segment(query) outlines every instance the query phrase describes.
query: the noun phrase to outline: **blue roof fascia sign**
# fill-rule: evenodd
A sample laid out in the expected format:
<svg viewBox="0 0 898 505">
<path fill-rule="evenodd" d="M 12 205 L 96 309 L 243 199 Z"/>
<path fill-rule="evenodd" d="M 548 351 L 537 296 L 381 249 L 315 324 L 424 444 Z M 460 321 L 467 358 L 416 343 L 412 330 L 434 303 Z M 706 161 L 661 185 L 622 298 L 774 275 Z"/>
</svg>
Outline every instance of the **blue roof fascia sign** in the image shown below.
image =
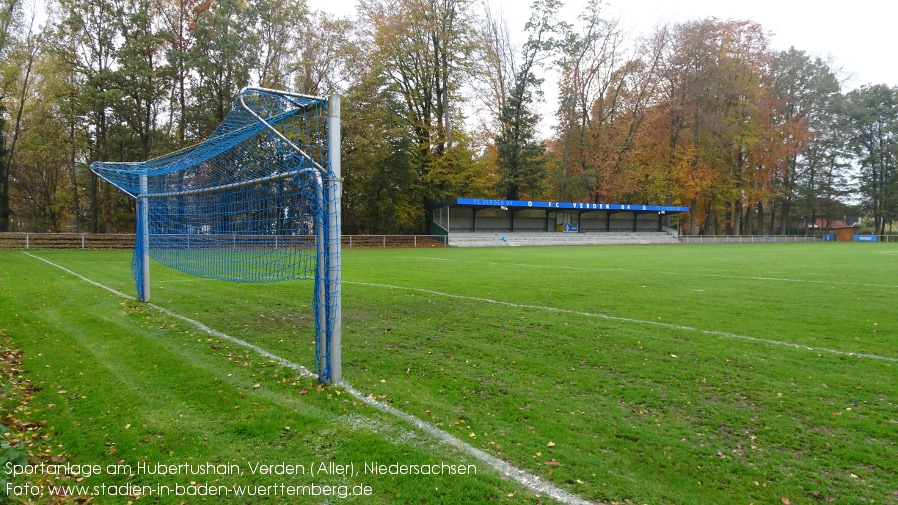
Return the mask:
<svg viewBox="0 0 898 505">
<path fill-rule="evenodd" d="M 526 208 L 539 209 L 578 210 L 612 210 L 623 211 L 676 213 L 683 212 L 689 212 L 689 207 L 681 206 L 668 206 L 633 204 L 616 204 L 594 203 L 531 201 L 495 199 L 459 198 L 455 200 L 456 205 L 491 207 Z"/>
</svg>

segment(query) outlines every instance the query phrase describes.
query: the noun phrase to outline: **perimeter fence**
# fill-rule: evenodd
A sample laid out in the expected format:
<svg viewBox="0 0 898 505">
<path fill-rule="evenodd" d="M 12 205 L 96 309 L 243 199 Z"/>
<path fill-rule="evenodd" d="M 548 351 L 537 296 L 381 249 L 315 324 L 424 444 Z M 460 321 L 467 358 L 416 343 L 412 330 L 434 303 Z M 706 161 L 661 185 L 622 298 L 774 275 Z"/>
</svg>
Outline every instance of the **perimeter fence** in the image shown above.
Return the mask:
<svg viewBox="0 0 898 505">
<path fill-rule="evenodd" d="M 61 249 L 102 250 L 131 250 L 134 246 L 134 234 L 73 233 L 49 233 L 7 232 L 0 234 L 0 249 L 40 250 Z M 350 249 L 430 248 L 447 246 L 447 237 L 435 235 L 342 235 L 342 248 Z M 780 235 L 679 235 L 678 239 L 681 243 L 696 244 L 737 243 L 786 243 L 821 242 L 825 240 L 822 236 Z M 876 238 L 878 242 L 898 243 L 898 235 L 881 235 Z"/>
<path fill-rule="evenodd" d="M 131 250 L 134 246 L 134 234 L 64 233 L 44 233 L 9 232 L 0 234 L 0 249 L 42 250 L 57 249 L 105 250 Z M 364 249 L 379 248 L 423 248 L 444 247 L 446 243 L 445 237 L 426 235 L 342 235 L 342 247 L 350 249 L 357 248 Z"/>
<path fill-rule="evenodd" d="M 681 235 L 677 237 L 681 243 L 702 244 L 727 243 L 791 243 L 814 242 L 829 242 L 836 241 L 839 239 L 834 235 L 829 235 L 829 238 L 825 235 L 816 236 L 792 235 Z M 875 237 L 877 240 L 855 240 L 866 242 L 883 242 L 898 243 L 898 235 L 864 235 L 864 237 Z"/>
<path fill-rule="evenodd" d="M 819 242 L 825 240 L 821 237 L 789 235 L 690 235 L 680 235 L 678 238 L 681 243 L 703 244 L 724 243 L 791 243 L 814 242 Z"/>
</svg>

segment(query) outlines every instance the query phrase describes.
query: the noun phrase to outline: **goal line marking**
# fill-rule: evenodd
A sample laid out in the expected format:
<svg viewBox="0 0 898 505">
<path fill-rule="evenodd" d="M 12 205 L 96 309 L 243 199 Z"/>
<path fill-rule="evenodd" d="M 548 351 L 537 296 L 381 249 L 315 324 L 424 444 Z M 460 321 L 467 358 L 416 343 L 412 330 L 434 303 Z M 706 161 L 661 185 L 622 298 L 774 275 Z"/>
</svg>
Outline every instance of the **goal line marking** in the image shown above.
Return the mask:
<svg viewBox="0 0 898 505">
<path fill-rule="evenodd" d="M 802 350 L 815 351 L 844 356 L 874 359 L 898 364 L 898 358 L 865 353 L 861 353 L 816 347 L 769 339 L 765 339 L 716 330 L 708 330 L 684 325 L 616 316 L 604 314 L 545 306 L 514 303 L 486 298 L 454 294 L 419 288 L 344 280 L 342 284 L 348 284 L 391 289 L 412 291 L 450 298 L 474 301 L 510 307 L 538 310 L 589 317 L 597 318 L 613 321 L 655 326 L 728 338 L 780 346 Z"/>
<path fill-rule="evenodd" d="M 543 480 L 539 477 L 517 467 L 503 460 L 474 447 L 450 433 L 443 431 L 416 417 L 377 400 L 371 395 L 366 395 L 353 387 L 345 380 L 338 385 L 362 402 L 384 413 L 391 415 L 424 432 L 439 441 L 471 456 L 490 466 L 493 470 L 504 476 L 511 478 L 520 484 L 539 494 L 543 494 L 565 505 L 588 505 L 593 503 Z M 307 377 L 314 378 L 318 376 L 305 367 L 275 355 L 255 345 L 238 338 L 226 334 L 197 321 L 152 303 L 146 303 L 148 307 L 188 323 L 209 334 L 247 348 L 298 372 Z M 95 281 L 44 258 L 25 252 L 24 254 L 50 265 L 92 285 L 126 299 L 135 298 Z"/>
</svg>

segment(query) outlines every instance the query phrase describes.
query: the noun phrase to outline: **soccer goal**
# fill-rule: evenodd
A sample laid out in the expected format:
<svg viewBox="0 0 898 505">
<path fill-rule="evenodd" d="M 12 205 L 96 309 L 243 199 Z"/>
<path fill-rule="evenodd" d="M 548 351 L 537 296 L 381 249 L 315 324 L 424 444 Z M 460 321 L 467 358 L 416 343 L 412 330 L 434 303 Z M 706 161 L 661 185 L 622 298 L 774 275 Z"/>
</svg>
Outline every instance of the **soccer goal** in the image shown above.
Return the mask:
<svg viewBox="0 0 898 505">
<path fill-rule="evenodd" d="M 262 88 L 243 88 L 221 126 L 205 142 L 144 162 L 94 162 L 90 169 L 137 201 L 137 221 L 132 269 L 139 300 L 150 301 L 149 259 L 199 277 L 254 283 L 298 279 L 314 279 L 316 370 L 321 383 L 341 382 L 340 205 L 340 96 L 315 97 Z"/>
</svg>

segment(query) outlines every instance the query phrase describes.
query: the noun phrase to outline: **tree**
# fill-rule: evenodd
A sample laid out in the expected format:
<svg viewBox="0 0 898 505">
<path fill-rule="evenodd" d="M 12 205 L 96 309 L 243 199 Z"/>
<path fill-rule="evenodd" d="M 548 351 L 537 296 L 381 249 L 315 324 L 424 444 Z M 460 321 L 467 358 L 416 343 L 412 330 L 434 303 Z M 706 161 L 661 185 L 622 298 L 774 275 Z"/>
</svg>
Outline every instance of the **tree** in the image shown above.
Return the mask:
<svg viewBox="0 0 898 505">
<path fill-rule="evenodd" d="M 579 32 L 569 34 L 562 48 L 558 141 L 554 148 L 562 152 L 562 172 L 558 180 L 561 199 L 567 192 L 590 201 L 671 200 L 673 191 L 670 182 L 658 178 L 658 159 L 647 155 L 645 150 L 638 157 L 634 151 L 646 120 L 648 107 L 654 103 L 659 83 L 658 68 L 667 40 L 667 31 L 662 31 L 655 37 L 642 41 L 631 50 L 627 48 L 617 22 L 602 18 L 598 2 L 590 2 L 580 18 L 582 26 Z"/>
<path fill-rule="evenodd" d="M 537 138 L 536 130 L 541 117 L 531 110 L 534 101 L 532 87 L 537 83 L 531 76 L 521 76 L 515 86 L 521 88 L 521 92 L 513 92 L 509 97 L 508 104 L 502 109 L 499 118 L 503 125 L 502 130 L 495 137 L 496 160 L 499 178 L 498 187 L 504 198 L 515 200 L 525 197 L 535 198 L 543 188 L 546 176 L 546 167 L 542 156 L 546 149 L 545 143 Z"/>
<path fill-rule="evenodd" d="M 836 219 L 841 219 L 846 213 L 846 205 L 842 202 L 849 197 L 851 187 L 848 175 L 851 171 L 851 163 L 845 152 L 845 141 L 842 130 L 835 124 L 817 133 L 801 154 L 795 180 L 797 208 L 805 218 L 804 223 L 807 232 L 820 220 L 830 223 Z"/>
<path fill-rule="evenodd" d="M 257 6 L 259 21 L 259 38 L 260 54 L 259 58 L 258 81 L 260 86 L 277 89 L 286 89 L 290 87 L 289 77 L 288 62 L 290 55 L 301 51 L 306 41 L 300 36 L 304 32 L 303 27 L 309 24 L 308 13 L 304 0 L 258 0 Z M 314 94 L 304 89 L 303 92 Z"/>
<path fill-rule="evenodd" d="M 8 143 L 0 141 L 1 146 L 7 143 L 8 147 L 0 147 L 3 152 L 0 155 L 0 166 L 5 166 L 5 171 L 0 169 L 1 178 L 6 180 L 0 183 L 0 231 L 7 231 L 9 227 L 9 220 L 11 212 L 9 194 L 9 181 L 15 169 L 16 160 L 16 148 L 23 130 L 23 113 L 27 103 L 32 96 L 33 78 L 33 69 L 37 55 L 37 38 L 29 28 L 29 33 L 15 52 L 14 60 L 20 64 L 19 71 L 16 81 L 17 87 L 15 99 L 15 112 L 10 139 Z M 4 113 L 0 109 L 0 121 Z"/>
<path fill-rule="evenodd" d="M 342 211 L 343 229 L 350 234 L 418 232 L 426 211 L 421 205 L 417 167 L 414 158 L 416 139 L 406 126 L 405 104 L 380 81 L 368 75 L 349 89 L 341 114 L 342 132 L 343 206 Z"/>
<path fill-rule="evenodd" d="M 68 201 L 70 206 L 71 228 L 78 232 L 88 229 L 93 229 L 92 224 L 96 215 L 96 177 L 87 169 L 91 159 L 91 138 L 96 139 L 96 128 L 92 130 L 89 111 L 82 99 L 86 75 L 80 52 L 77 34 L 71 24 L 60 21 L 53 15 L 41 37 L 39 64 L 37 71 L 39 86 L 37 92 L 46 102 L 42 114 L 57 113 L 61 121 L 56 140 L 47 139 L 61 152 L 66 154 L 66 170 L 68 178 Z M 63 12 L 59 14 L 64 21 L 67 15 Z"/>
<path fill-rule="evenodd" d="M 0 5 L 0 53 L 4 52 L 8 46 L 12 33 L 12 28 L 14 27 L 17 15 L 20 13 L 20 4 L 19 0 L 4 0 Z"/>
<path fill-rule="evenodd" d="M 887 221 L 898 218 L 898 88 L 891 88 L 883 84 L 870 86 L 864 86 L 847 94 L 845 118 L 847 125 L 848 145 L 859 167 L 858 190 L 863 199 L 862 208 L 873 216 L 874 224 L 874 233 L 884 234 Z"/>
<path fill-rule="evenodd" d="M 710 208 L 703 203 L 704 196 L 714 185 L 717 174 L 713 163 L 716 158 L 713 146 L 704 144 L 712 138 L 703 132 L 702 110 L 707 104 L 702 103 L 704 96 L 713 95 L 709 90 L 715 62 L 714 21 L 695 21 L 677 25 L 660 27 L 649 37 L 648 46 L 659 56 L 656 68 L 657 78 L 657 93 L 646 117 L 647 133 L 640 138 L 643 152 L 638 161 L 643 168 L 642 181 L 661 184 L 660 191 L 671 191 L 671 199 L 687 202 L 692 209 L 690 230 L 697 234 L 699 218 L 710 215 Z M 653 175 L 653 168 L 660 173 Z"/>
<path fill-rule="evenodd" d="M 122 42 L 117 54 L 118 65 L 112 75 L 112 82 L 114 86 L 113 107 L 116 122 L 126 127 L 136 138 L 136 146 L 129 142 L 120 146 L 121 151 L 112 156 L 123 161 L 145 161 L 153 155 L 155 141 L 159 140 L 158 129 L 158 116 L 165 108 L 171 82 L 169 69 L 164 60 L 163 47 L 163 38 L 158 26 L 156 15 L 150 0 L 128 0 L 122 4 L 118 20 Z M 165 151 L 170 150 L 171 143 L 165 142 Z"/>
<path fill-rule="evenodd" d="M 867 94 L 854 94 L 842 110 L 837 80 L 826 64 L 794 49 L 773 55 L 762 27 L 747 21 L 697 20 L 661 28 L 630 46 L 614 22 L 603 17 L 598 0 L 588 2 L 575 29 L 559 19 L 560 0 L 536 0 L 525 30 L 526 42 L 516 47 L 504 22 L 487 10 L 478 27 L 474 0 L 360 0 L 359 16 L 352 21 L 309 12 L 303 0 L 56 0 L 44 33 L 30 41 L 24 35 L 17 0 L 0 0 L 0 150 L 0 228 L 8 228 L 12 208 L 31 228 L 107 231 L 131 228 L 134 204 L 96 179 L 87 167 L 94 160 L 139 161 L 204 138 L 224 120 L 240 87 L 256 84 L 318 95 L 343 92 L 345 227 L 354 232 L 424 232 L 428 206 L 454 196 L 485 196 L 657 202 L 692 206 L 692 231 L 740 233 L 793 225 L 800 215 L 810 224 L 841 211 L 849 163 L 862 167 L 857 187 L 879 230 L 896 213 L 891 118 L 873 121 Z M 543 70 L 552 62 L 560 65 L 557 135 L 546 143 L 538 130 Z M 881 147 L 869 143 L 873 124 L 882 124 Z M 473 132 L 468 122 L 477 115 L 485 121 Z"/>
<path fill-rule="evenodd" d="M 562 171 L 558 178 L 559 201 L 568 199 L 569 183 L 579 178 L 587 187 L 584 196 L 595 197 L 597 192 L 597 184 L 590 184 L 598 179 L 598 168 L 591 163 L 590 141 L 603 137 L 603 127 L 610 123 L 611 116 L 618 112 L 625 77 L 620 70 L 623 64 L 622 35 L 615 22 L 604 19 L 600 13 L 600 1 L 590 0 L 579 18 L 582 23 L 581 31 L 567 34 L 561 48 L 561 78 L 559 82 L 560 99 L 557 115 L 559 123 L 559 136 L 562 149 Z M 611 147 L 603 144 L 599 149 Z"/>
<path fill-rule="evenodd" d="M 63 119 L 60 115 L 55 113 L 57 105 L 53 104 L 48 114 L 45 108 L 32 105 L 24 110 L 25 117 L 23 121 L 29 125 L 21 136 L 14 166 L 15 182 L 12 188 L 19 208 L 19 219 L 31 230 L 43 232 L 62 232 L 71 219 L 70 190 L 67 177 L 68 155 L 65 149 L 46 149 L 47 141 L 55 143 L 65 136 L 65 129 L 61 123 Z"/>
<path fill-rule="evenodd" d="M 171 137 L 171 131 L 177 122 L 176 144 L 178 148 L 186 147 L 189 127 L 188 122 L 189 78 L 190 70 L 187 63 L 193 42 L 190 36 L 190 30 L 196 26 L 193 20 L 193 11 L 199 0 L 161 0 L 159 4 L 160 10 L 159 14 L 161 23 L 160 36 L 164 43 L 165 58 L 168 63 L 173 87 L 168 124 L 164 129 Z"/>
<path fill-rule="evenodd" d="M 797 200 L 802 214 L 813 220 L 817 210 L 816 205 L 818 198 L 832 198 L 836 189 L 832 186 L 825 196 L 821 194 L 824 174 L 830 168 L 830 173 L 826 180 L 835 181 L 836 173 L 831 171 L 840 169 L 839 159 L 842 149 L 838 130 L 836 108 L 840 98 L 840 88 L 837 79 L 827 64 L 818 58 L 812 60 L 805 52 L 791 48 L 777 55 L 772 70 L 773 83 L 777 101 L 772 113 L 781 133 L 781 139 L 785 152 L 776 169 L 774 176 L 774 199 L 771 206 L 771 212 L 775 212 L 777 202 L 780 212 L 780 219 L 784 229 L 789 229 L 792 224 L 793 203 Z M 770 222 L 770 232 L 775 233 L 777 220 L 772 216 Z"/>
<path fill-rule="evenodd" d="M 8 231 L 9 227 L 11 214 L 9 189 L 10 185 L 10 176 L 11 150 L 6 147 L 5 129 L 7 110 L 3 104 L 12 81 L 9 75 L 15 67 L 11 65 L 3 64 L 0 67 L 0 232 Z M 19 0 L 3 0 L 0 4 L 0 59 L 5 62 L 14 64 L 14 60 L 10 58 L 10 41 L 14 38 L 13 30 L 16 25 L 16 19 L 20 9 Z"/>
<path fill-rule="evenodd" d="M 84 122 L 78 126 L 89 133 L 90 152 L 84 165 L 89 165 L 89 161 L 110 159 L 110 128 L 112 119 L 110 113 L 115 93 L 113 81 L 114 68 L 117 64 L 117 42 L 120 36 L 118 18 L 119 6 L 115 0 L 59 0 L 59 14 L 61 18 L 53 35 L 56 56 L 77 76 L 77 106 Z M 109 220 L 113 211 L 115 198 L 123 198 L 113 194 L 105 184 L 101 189 L 97 176 L 90 172 L 87 198 L 89 202 L 88 221 L 89 231 L 96 233 L 102 228 L 110 231 L 112 224 Z"/>
<path fill-rule="evenodd" d="M 506 106 L 512 83 L 514 52 L 508 27 L 505 19 L 491 10 L 488 4 L 484 4 L 484 10 L 479 22 L 475 27 L 473 62 L 473 72 L 470 80 L 477 104 L 476 108 L 485 110 L 485 113 L 476 115 L 476 119 L 482 122 L 479 127 L 483 136 L 491 143 L 495 133 L 503 126 L 499 120 L 502 109 Z"/>
<path fill-rule="evenodd" d="M 710 66 L 709 93 L 703 97 L 702 122 L 719 156 L 720 184 L 705 195 L 710 203 L 717 206 L 718 216 L 723 218 L 723 231 L 727 234 L 741 234 L 746 222 L 746 215 L 759 200 L 764 200 L 769 189 L 772 171 L 777 155 L 777 135 L 769 113 L 771 97 L 768 81 L 770 60 L 766 34 L 761 26 L 753 22 L 729 21 L 712 26 L 715 48 L 719 55 L 711 55 L 715 63 Z"/>
<path fill-rule="evenodd" d="M 707 19 L 687 22 L 670 28 L 662 28 L 655 38 L 666 42 L 658 69 L 658 95 L 650 113 L 650 136 L 642 138 L 664 173 L 656 176 L 647 166 L 647 181 L 660 184 L 671 192 L 673 200 L 688 202 L 693 210 L 691 228 L 693 234 L 699 230 L 698 217 L 703 218 L 705 230 L 740 234 L 755 203 L 763 199 L 770 186 L 772 159 L 776 157 L 776 133 L 768 111 L 771 99 L 768 80 L 770 61 L 766 45 L 766 33 L 754 22 Z"/>
<path fill-rule="evenodd" d="M 192 103 L 186 104 L 188 123 L 196 126 L 196 131 L 187 133 L 196 138 L 205 138 L 221 124 L 229 111 L 239 90 L 250 84 L 253 70 L 258 68 L 258 60 L 260 53 L 260 40 L 255 29 L 258 18 L 258 11 L 255 6 L 242 0 L 222 0 L 218 1 L 204 0 L 193 9 L 193 20 L 190 26 L 190 41 L 185 64 L 196 75 L 196 81 L 191 90 L 194 98 Z"/>
<path fill-rule="evenodd" d="M 461 127 L 458 99 L 462 81 L 467 72 L 471 43 L 467 36 L 470 32 L 470 0 L 364 0 L 360 2 L 361 16 L 371 27 L 364 40 L 372 65 L 371 71 L 365 74 L 367 79 L 379 81 L 405 105 L 403 116 L 407 130 L 414 136 L 414 147 L 410 157 L 416 172 L 414 191 L 422 208 L 427 208 L 462 189 L 452 184 L 458 178 L 445 176 L 465 170 L 457 162 L 470 160 L 472 154 L 456 141 L 457 132 Z M 422 219 L 421 229 L 430 224 Z"/>
<path fill-rule="evenodd" d="M 568 29 L 567 24 L 557 22 L 561 2 L 557 0 L 535 0 L 531 8 L 531 17 L 526 26 L 528 39 L 522 50 L 519 60 L 511 60 L 511 81 L 506 103 L 500 109 L 498 123 L 502 126 L 495 138 L 496 159 L 498 167 L 499 189 L 506 199 L 516 199 L 539 194 L 546 177 L 546 166 L 541 158 L 545 150 L 545 144 L 537 138 L 536 129 L 541 117 L 533 110 L 536 99 L 541 96 L 541 80 L 534 73 L 537 67 L 555 52 L 560 43 L 556 36 Z"/>
<path fill-rule="evenodd" d="M 295 56 L 287 60 L 285 65 L 293 87 L 303 93 L 317 95 L 327 95 L 333 92 L 342 92 L 346 90 L 357 70 L 350 68 L 354 64 L 360 66 L 361 60 L 358 55 L 358 48 L 353 37 L 353 25 L 349 19 L 333 17 L 323 12 L 318 12 L 309 16 L 298 28 L 298 36 L 301 43 L 295 52 Z"/>
<path fill-rule="evenodd" d="M 5 134 L 6 128 L 6 108 L 0 103 L 0 232 L 4 232 L 9 231 L 10 219 L 11 214 L 9 189 L 10 175 L 8 157 L 8 151 L 5 146 L 6 142 Z"/>
</svg>

